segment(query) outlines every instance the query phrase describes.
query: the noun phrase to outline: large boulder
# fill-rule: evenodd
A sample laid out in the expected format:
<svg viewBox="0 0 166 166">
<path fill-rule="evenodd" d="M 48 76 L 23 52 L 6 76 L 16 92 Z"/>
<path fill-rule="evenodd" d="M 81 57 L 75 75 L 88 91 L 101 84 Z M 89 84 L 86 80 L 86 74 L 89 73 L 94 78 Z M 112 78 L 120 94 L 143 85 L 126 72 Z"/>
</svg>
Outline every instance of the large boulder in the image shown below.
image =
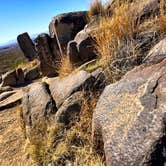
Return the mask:
<svg viewBox="0 0 166 166">
<path fill-rule="evenodd" d="M 21 89 L 12 91 L 8 92 L 5 92 L 0 94 L 1 101 L 0 102 L 0 111 L 11 108 L 17 105 L 20 105 L 22 101 L 23 94 Z"/>
<path fill-rule="evenodd" d="M 72 94 L 77 91 L 80 91 L 84 89 L 90 89 L 95 81 L 95 77 L 85 71 L 82 70 L 75 73 L 70 74 L 70 75 L 63 78 L 58 78 L 60 77 L 54 78 L 52 78 L 45 80 L 48 85 L 49 83 L 49 87 L 51 94 L 55 101 L 58 109 L 64 101 Z"/>
<path fill-rule="evenodd" d="M 8 92 L 4 92 L 0 94 L 0 102 L 4 100 L 9 97 L 15 93 L 15 91 L 6 91 Z"/>
<path fill-rule="evenodd" d="M 84 28 L 84 27 L 88 22 L 87 16 L 87 12 L 85 11 L 81 11 L 79 12 L 74 12 L 66 13 L 55 16 L 52 20 L 49 25 L 49 30 L 51 38 L 52 37 L 56 37 L 58 41 L 59 41 L 61 45 L 66 45 L 69 41 L 74 39 L 75 35 Z"/>
<path fill-rule="evenodd" d="M 2 78 L 1 87 L 10 86 L 19 86 L 23 84 L 24 84 L 25 80 L 24 82 L 24 73 L 22 69 L 20 68 L 17 69 L 9 71 L 6 73 L 2 75 Z"/>
<path fill-rule="evenodd" d="M 30 61 L 32 61 L 36 56 L 35 46 L 33 42 L 28 34 L 29 33 L 22 33 L 24 34 L 20 34 L 17 38 L 18 43 L 26 58 Z"/>
<path fill-rule="evenodd" d="M 12 91 L 13 89 L 13 88 L 9 86 L 1 87 L 0 85 L 0 94 L 4 92 Z"/>
<path fill-rule="evenodd" d="M 165 152 L 166 146 L 166 121 L 165 117 L 166 113 L 166 59 L 159 63 L 148 66 L 143 65 L 134 69 L 125 75 L 120 81 L 110 85 L 106 87 L 98 102 L 93 115 L 93 137 L 94 147 L 97 149 L 104 148 L 107 166 L 117 166 L 158 165 L 163 165 L 166 160 L 166 156 Z"/>
<path fill-rule="evenodd" d="M 6 73 L 2 75 L 2 78 L 1 87 L 10 86 L 14 86 L 18 83 L 17 82 L 16 70 L 12 70 L 10 71 L 9 71 Z"/>
<path fill-rule="evenodd" d="M 97 56 L 95 53 L 95 42 L 92 38 L 89 32 L 85 30 L 82 30 L 82 31 L 78 33 L 74 39 L 75 40 L 70 41 L 68 44 L 67 48 L 67 52 L 70 58 L 70 60 L 73 64 L 78 65 L 83 64 L 85 62 L 89 61 L 93 59 Z"/>
<path fill-rule="evenodd" d="M 78 117 L 81 110 L 81 107 L 84 100 L 84 93 L 82 91 L 78 91 L 80 92 L 77 92 L 72 95 L 64 101 L 62 105 L 58 110 L 55 116 L 56 121 L 57 123 L 61 123 L 65 125 L 67 125 L 74 122 L 75 119 L 76 121 L 76 117 Z"/>
<path fill-rule="evenodd" d="M 160 6 L 160 0 L 145 0 L 147 1 L 142 0 L 138 2 L 138 3 L 142 5 L 141 10 L 137 10 L 140 12 L 138 13 L 140 16 L 139 15 L 140 19 L 140 20 L 144 20 L 144 19 L 157 15 L 155 14 L 159 14 Z"/>
<path fill-rule="evenodd" d="M 47 120 L 52 117 L 50 116 L 54 114 L 55 114 L 57 110 L 56 108 L 56 104 L 52 98 L 47 84 L 45 83 L 33 83 L 24 90 L 24 94 L 22 104 L 23 102 L 23 117 L 27 131 L 28 134 L 29 129 L 34 127 L 34 126 L 38 125 L 39 122 L 43 120 Z"/>
<path fill-rule="evenodd" d="M 19 68 L 17 69 L 16 70 L 17 84 L 18 85 L 23 85 L 25 82 L 24 75 L 24 71 L 20 68 Z"/>
<path fill-rule="evenodd" d="M 166 58 L 166 38 L 165 38 L 162 40 L 151 49 L 149 53 L 145 58 L 143 61 L 143 63 L 150 64 L 152 64 L 157 63 L 161 61 L 165 58 Z"/>
<path fill-rule="evenodd" d="M 36 79 L 40 77 L 40 73 L 39 66 L 34 66 L 34 67 L 29 69 L 25 71 L 25 80 L 27 81 L 31 81 Z"/>
<path fill-rule="evenodd" d="M 132 8 L 130 9 L 134 10 L 136 15 L 137 15 L 137 19 L 142 22 L 143 21 L 148 18 L 154 16 L 159 13 L 160 4 L 160 0 L 142 0 L 136 1 L 132 0 L 128 0 L 129 3 L 131 3 Z M 114 12 L 115 6 L 116 8 L 117 1 L 115 0 L 110 0 L 105 6 L 105 8 L 107 12 L 107 14 L 111 16 Z M 122 3 L 124 2 L 124 0 L 120 0 L 117 2 Z M 134 9 L 138 8 L 137 9 L 137 10 Z"/>
<path fill-rule="evenodd" d="M 35 40 L 37 52 L 40 62 L 40 69 L 43 75 L 55 74 L 57 70 L 57 65 L 59 65 L 59 63 L 60 57 L 58 52 L 56 40 L 54 38 L 50 38 L 48 34 L 40 34 Z"/>
</svg>

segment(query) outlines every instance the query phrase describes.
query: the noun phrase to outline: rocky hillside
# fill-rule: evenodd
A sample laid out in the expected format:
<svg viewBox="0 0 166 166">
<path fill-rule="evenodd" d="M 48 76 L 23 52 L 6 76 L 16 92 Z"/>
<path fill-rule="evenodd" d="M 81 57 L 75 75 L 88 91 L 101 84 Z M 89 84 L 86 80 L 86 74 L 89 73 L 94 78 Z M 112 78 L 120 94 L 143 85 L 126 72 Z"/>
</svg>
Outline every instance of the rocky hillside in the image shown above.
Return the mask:
<svg viewBox="0 0 166 166">
<path fill-rule="evenodd" d="M 22 34 L 18 35 L 17 39 L 20 47 L 24 55 L 28 62 L 2 75 L 0 81 L 0 118 L 1 122 L 0 129 L 1 134 L 0 139 L 1 144 L 0 149 L 1 156 L 0 161 L 1 165 L 70 166 L 164 166 L 166 163 L 166 123 L 165 119 L 166 111 L 166 0 L 112 0 L 102 4 L 100 0 L 95 0 L 90 6 L 89 11 L 81 11 L 61 14 L 53 17 L 49 25 L 49 34 L 39 34 L 33 42 L 27 32 Z"/>
</svg>

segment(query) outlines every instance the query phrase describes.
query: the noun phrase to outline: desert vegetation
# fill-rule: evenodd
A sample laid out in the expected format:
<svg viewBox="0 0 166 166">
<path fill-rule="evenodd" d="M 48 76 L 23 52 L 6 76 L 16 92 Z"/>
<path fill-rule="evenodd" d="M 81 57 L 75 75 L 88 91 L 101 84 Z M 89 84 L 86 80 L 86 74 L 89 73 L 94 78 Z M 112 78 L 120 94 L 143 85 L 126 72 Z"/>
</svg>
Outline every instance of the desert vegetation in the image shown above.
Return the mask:
<svg viewBox="0 0 166 166">
<path fill-rule="evenodd" d="M 164 36 L 166 19 L 165 18 L 164 1 L 161 1 L 160 6 L 160 11 L 158 16 L 150 16 L 141 21 L 141 15 L 143 11 L 143 4 L 138 1 L 134 1 L 132 5 L 130 1 L 116 1 L 113 8 L 111 12 L 111 16 L 108 14 L 110 9 L 105 9 L 105 12 L 100 12 L 100 10 L 96 4 L 99 4 L 99 1 L 94 1 L 94 5 L 91 6 L 89 12 L 92 13 L 96 10 L 100 13 L 99 22 L 97 29 L 93 32 L 94 39 L 96 42 L 96 50 L 101 61 L 104 67 L 108 69 L 109 78 L 111 82 L 117 81 L 123 75 L 128 71 L 132 69 L 134 66 L 139 65 L 144 58 L 147 52 L 146 49 L 150 49 L 158 40 Z M 149 35 L 152 39 L 151 46 L 146 46 L 145 35 Z M 138 40 L 140 36 L 143 36 L 143 40 L 141 41 Z M 144 47 L 138 47 L 142 45 Z M 102 5 L 101 1 L 100 6 Z"/>
<path fill-rule="evenodd" d="M 27 63 L 27 61 L 24 56 L 20 49 L 16 47 L 17 48 L 13 47 L 15 48 L 11 48 L 4 50 L 0 51 L 0 74 L 4 73 L 12 69 L 15 69 L 18 65 Z"/>
<path fill-rule="evenodd" d="M 55 124 L 53 119 L 46 123 L 45 119 L 37 124 L 35 126 L 30 132 L 29 139 L 27 139 L 28 142 L 25 147 L 26 151 L 30 154 L 31 158 L 31 163 L 34 165 L 47 165 L 50 163 L 61 166 L 69 164 L 75 166 L 82 165 L 91 166 L 95 165 L 96 166 L 104 166 L 104 157 L 94 152 L 93 149 L 91 135 L 92 137 L 92 118 L 93 110 L 95 107 L 97 99 L 95 96 L 89 95 L 92 97 L 85 97 L 84 101 L 82 105 L 81 111 L 78 117 L 74 119 L 71 123 L 66 126 L 62 124 Z"/>
</svg>

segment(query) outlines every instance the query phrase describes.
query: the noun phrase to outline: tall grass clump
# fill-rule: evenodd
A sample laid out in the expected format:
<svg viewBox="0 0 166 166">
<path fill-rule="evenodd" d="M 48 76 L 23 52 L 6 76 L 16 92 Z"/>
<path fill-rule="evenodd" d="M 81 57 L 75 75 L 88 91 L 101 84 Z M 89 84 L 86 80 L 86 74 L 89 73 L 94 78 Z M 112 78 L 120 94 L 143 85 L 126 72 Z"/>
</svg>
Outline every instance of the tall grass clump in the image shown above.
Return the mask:
<svg viewBox="0 0 166 166">
<path fill-rule="evenodd" d="M 162 35 L 166 35 L 166 2 L 165 4 L 164 0 L 162 0 L 160 3 L 160 13 L 158 17 L 158 21 L 157 24 L 158 22 L 158 27 L 159 31 Z"/>
<path fill-rule="evenodd" d="M 97 16 L 101 15 L 100 16 L 104 14 L 104 8 L 102 4 L 101 0 L 94 0 L 94 1 L 90 3 L 89 8 L 89 14 L 88 12 L 89 18 L 93 18 L 92 17 L 97 15 Z"/>
<path fill-rule="evenodd" d="M 90 94 L 91 98 L 85 96 L 82 105 L 81 111 L 79 116 L 73 121 L 68 125 L 60 124 L 55 122 L 49 123 L 44 120 L 44 119 L 34 126 L 34 128 L 30 131 L 27 148 L 26 148 L 30 155 L 30 158 L 33 165 L 39 166 L 51 164 L 61 166 L 66 165 L 79 166 L 77 165 L 94 166 L 104 166 L 104 158 L 93 151 L 93 144 L 91 139 L 92 135 L 92 119 L 93 111 L 96 105 L 97 99 Z"/>
<path fill-rule="evenodd" d="M 94 34 L 94 38 L 96 41 L 96 49 L 100 59 L 104 65 L 104 67 L 108 67 L 111 68 L 109 73 L 112 80 L 116 80 L 131 67 L 131 65 L 135 58 L 135 48 L 134 43 L 132 39 L 135 34 L 139 29 L 139 21 L 136 22 L 136 19 L 137 15 L 134 9 L 129 2 L 127 2 L 116 5 L 112 17 L 107 16 L 101 17 L 99 25 L 95 33 Z M 132 61 L 131 63 L 128 61 Z"/>
<path fill-rule="evenodd" d="M 61 61 L 59 65 L 58 72 L 60 77 L 64 77 L 70 74 L 74 71 L 75 68 L 73 64 L 72 64 L 68 55 L 64 56 L 61 58 Z"/>
</svg>

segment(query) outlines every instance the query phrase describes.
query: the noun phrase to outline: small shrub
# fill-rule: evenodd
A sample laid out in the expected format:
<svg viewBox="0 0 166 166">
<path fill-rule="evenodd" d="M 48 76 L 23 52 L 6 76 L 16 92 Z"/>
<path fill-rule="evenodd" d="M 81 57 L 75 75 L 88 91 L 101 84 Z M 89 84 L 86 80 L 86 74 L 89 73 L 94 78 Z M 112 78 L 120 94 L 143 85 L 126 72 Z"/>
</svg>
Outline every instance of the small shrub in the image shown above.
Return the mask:
<svg viewBox="0 0 166 166">
<path fill-rule="evenodd" d="M 119 4 L 121 5 L 116 5 L 112 17 L 107 16 L 105 17 L 101 17 L 100 21 L 99 26 L 94 34 L 94 37 L 96 41 L 96 49 L 99 56 L 99 58 L 105 68 L 108 69 L 108 75 L 107 75 L 110 79 L 111 83 L 117 80 L 135 65 L 136 55 L 135 43 L 133 39 L 133 38 L 140 30 L 140 24 L 138 20 L 138 14 L 135 12 L 136 8 L 132 7 L 129 1 L 125 1 L 122 3 Z"/>
<path fill-rule="evenodd" d="M 75 67 L 74 66 L 70 61 L 69 56 L 65 55 L 67 56 L 62 57 L 59 67 L 58 72 L 60 77 L 62 77 L 66 76 L 70 74 L 74 71 Z"/>
<path fill-rule="evenodd" d="M 89 18 L 93 18 L 92 17 L 97 15 L 100 16 L 98 15 L 103 15 L 104 13 L 104 8 L 102 4 L 101 0 L 94 0 L 91 4 L 90 2 L 89 13 Z"/>
<path fill-rule="evenodd" d="M 166 5 L 164 1 L 164 0 L 160 2 L 160 15 L 159 15 L 157 23 L 158 23 L 158 27 L 159 31 L 162 35 L 166 35 Z"/>
</svg>

